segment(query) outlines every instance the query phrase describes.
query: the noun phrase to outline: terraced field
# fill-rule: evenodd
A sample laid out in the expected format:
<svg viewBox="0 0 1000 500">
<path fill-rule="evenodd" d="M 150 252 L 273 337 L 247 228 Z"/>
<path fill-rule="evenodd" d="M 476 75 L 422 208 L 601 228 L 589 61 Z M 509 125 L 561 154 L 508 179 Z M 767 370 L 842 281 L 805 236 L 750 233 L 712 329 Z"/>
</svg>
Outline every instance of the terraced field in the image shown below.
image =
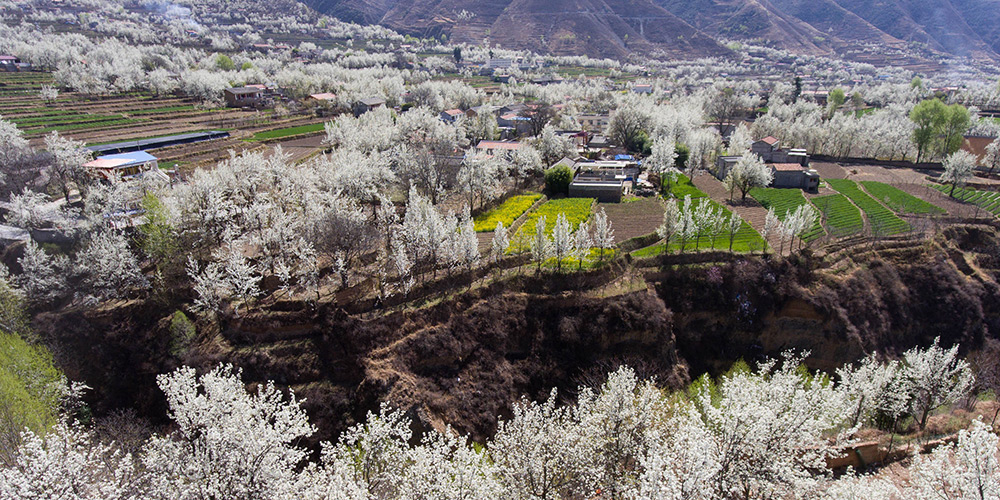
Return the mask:
<svg viewBox="0 0 1000 500">
<path fill-rule="evenodd" d="M 749 195 L 759 202 L 763 207 L 768 209 L 773 208 L 776 216 L 783 221 L 788 214 L 792 213 L 800 206 L 809 203 L 800 189 L 759 188 L 755 188 L 750 191 Z M 803 235 L 801 239 L 805 242 L 810 242 L 825 235 L 826 234 L 820 221 L 818 219 L 811 229 Z"/>
<path fill-rule="evenodd" d="M 1000 217 L 1000 192 L 994 191 L 977 190 L 965 188 L 957 188 L 954 193 L 957 200 L 975 205 L 996 216 Z M 951 191 L 951 186 L 935 184 L 930 186 L 948 196 Z"/>
<path fill-rule="evenodd" d="M 885 183 L 874 181 L 861 181 L 860 183 L 863 187 L 872 197 L 881 202 L 897 213 L 902 214 L 944 214 L 945 210 L 897 188 Z"/>
<path fill-rule="evenodd" d="M 834 194 L 814 198 L 810 201 L 820 210 L 823 215 L 826 228 L 830 235 L 837 238 L 853 235 L 864 230 L 864 221 L 860 211 L 848 198 L 841 194 Z"/>
<path fill-rule="evenodd" d="M 845 179 L 824 179 L 834 189 L 847 197 L 865 213 L 869 227 L 873 234 L 884 236 L 902 233 L 910 230 L 910 226 L 889 209 L 863 191 L 854 181 Z"/>
<path fill-rule="evenodd" d="M 0 116 L 18 126 L 33 147 L 43 147 L 43 138 L 53 131 L 90 145 L 208 130 L 229 130 L 232 138 L 154 150 L 162 164 L 181 164 L 188 168 L 210 165 L 229 156 L 229 149 L 239 152 L 251 149 L 261 149 L 265 145 L 249 143 L 243 140 L 252 137 L 256 140 L 278 139 L 283 143 L 297 140 L 297 136 L 310 134 L 322 130 L 322 119 L 308 114 L 279 117 L 270 112 L 224 108 L 206 109 L 195 99 L 171 96 L 156 96 L 146 93 L 134 93 L 110 96 L 85 95 L 72 92 L 61 92 L 55 102 L 45 102 L 39 95 L 40 85 L 52 82 L 51 74 L 47 73 L 0 73 Z"/>
</svg>

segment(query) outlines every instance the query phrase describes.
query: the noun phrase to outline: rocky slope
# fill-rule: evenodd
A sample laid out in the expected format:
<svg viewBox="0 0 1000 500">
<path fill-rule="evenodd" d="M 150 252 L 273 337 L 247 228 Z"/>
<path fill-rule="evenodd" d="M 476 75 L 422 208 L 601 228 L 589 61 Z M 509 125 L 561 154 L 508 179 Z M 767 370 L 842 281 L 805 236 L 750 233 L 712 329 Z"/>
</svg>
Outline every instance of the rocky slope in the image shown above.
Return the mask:
<svg viewBox="0 0 1000 500">
<path fill-rule="evenodd" d="M 56 346 L 56 359 L 70 377 L 95 387 L 89 399 L 97 415 L 122 407 L 138 407 L 144 415 L 165 416 L 163 397 L 155 387 L 155 376 L 182 363 L 205 368 L 220 362 L 236 363 L 252 381 L 272 380 L 294 389 L 321 430 L 316 439 L 330 439 L 384 400 L 406 409 L 423 425 L 451 424 L 480 438 L 492 432 L 497 421 L 521 395 L 540 399 L 554 386 L 569 398 L 580 383 L 592 383 L 622 362 L 670 387 L 679 387 L 702 372 L 719 373 L 737 359 L 754 360 L 790 349 L 812 351 L 808 361 L 814 368 L 830 369 L 873 351 L 894 355 L 939 336 L 945 344 L 960 342 L 965 350 L 976 349 L 986 337 L 1000 338 L 1000 229 L 993 227 L 952 227 L 933 242 L 904 242 L 873 250 L 857 247 L 823 258 L 765 259 L 701 254 L 672 257 L 672 266 L 662 267 L 660 261 L 621 262 L 605 270 L 579 274 L 520 274 L 467 290 L 468 277 L 445 279 L 424 298 L 385 311 L 348 292 L 315 305 L 291 300 L 269 302 L 245 316 L 200 321 L 197 342 L 180 355 L 170 353 L 169 309 L 151 302 L 111 304 L 99 310 L 67 310 L 37 316 L 35 326 L 47 344 Z"/>
</svg>

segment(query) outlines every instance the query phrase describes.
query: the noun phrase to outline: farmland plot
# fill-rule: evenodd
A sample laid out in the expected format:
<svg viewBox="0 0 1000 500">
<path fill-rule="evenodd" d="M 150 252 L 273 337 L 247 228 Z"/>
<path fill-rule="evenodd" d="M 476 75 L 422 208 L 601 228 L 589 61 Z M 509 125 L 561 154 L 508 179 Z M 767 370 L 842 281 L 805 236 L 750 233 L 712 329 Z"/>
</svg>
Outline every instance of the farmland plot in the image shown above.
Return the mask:
<svg viewBox="0 0 1000 500">
<path fill-rule="evenodd" d="M 776 216 L 783 221 L 787 215 L 794 212 L 798 207 L 809 203 L 800 189 L 760 188 L 755 188 L 750 191 L 749 195 L 759 202 L 763 207 L 768 209 L 773 208 Z M 810 242 L 825 235 L 821 222 L 817 220 L 811 229 L 804 234 L 801 239 L 805 242 Z"/>
<path fill-rule="evenodd" d="M 955 199 L 975 205 L 996 216 L 1000 217 L 1000 192 L 993 191 L 977 190 L 965 188 L 956 188 L 954 192 Z M 947 195 L 951 192 L 951 185 L 934 185 L 931 187 Z"/>
<path fill-rule="evenodd" d="M 865 213 L 870 227 L 873 234 L 882 235 L 890 235 L 902 233 L 910 230 L 910 226 L 890 210 L 863 191 L 854 181 L 843 179 L 826 179 L 827 183 L 834 189 L 846 196 Z"/>
<path fill-rule="evenodd" d="M 861 232 L 864 227 L 864 222 L 859 209 L 842 194 L 835 194 L 813 198 L 811 202 L 823 213 L 827 230 L 831 236 L 838 237 L 848 236 Z"/>
<path fill-rule="evenodd" d="M 474 227 L 476 232 L 486 232 L 493 231 L 499 221 L 508 228 L 536 202 L 542 196 L 539 194 L 528 194 L 511 197 L 499 206 L 475 217 L 474 220 Z"/>
</svg>

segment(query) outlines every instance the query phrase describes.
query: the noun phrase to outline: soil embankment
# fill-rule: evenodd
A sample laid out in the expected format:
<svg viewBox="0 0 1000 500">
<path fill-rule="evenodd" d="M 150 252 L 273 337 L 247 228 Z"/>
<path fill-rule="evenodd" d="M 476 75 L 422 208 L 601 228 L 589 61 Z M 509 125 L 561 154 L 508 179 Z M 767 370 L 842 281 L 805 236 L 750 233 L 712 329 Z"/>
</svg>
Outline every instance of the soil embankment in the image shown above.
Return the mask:
<svg viewBox="0 0 1000 500">
<path fill-rule="evenodd" d="M 991 226 L 951 227 L 931 242 L 901 242 L 877 248 L 856 247 L 814 259 L 807 256 L 784 259 L 722 256 L 716 262 L 681 266 L 655 261 L 621 262 L 601 271 L 577 274 L 513 275 L 467 291 L 460 285 L 420 306 L 416 300 L 388 310 L 361 310 L 356 302 L 282 300 L 240 316 L 200 322 L 197 342 L 183 354 L 171 355 L 169 319 L 173 309 L 135 301 L 91 310 L 66 310 L 36 317 L 36 329 L 48 343 L 57 345 L 56 358 L 70 377 L 95 387 L 89 400 L 98 415 L 120 407 L 137 407 L 141 414 L 162 419 L 166 409 L 154 377 L 183 363 L 203 368 L 229 361 L 243 368 L 246 380 L 271 381 L 293 388 L 320 429 L 316 439 L 330 439 L 385 401 L 405 409 L 423 426 L 449 424 L 480 439 L 494 431 L 497 415 L 505 415 L 520 395 L 542 399 L 553 386 L 568 398 L 579 383 L 592 383 L 621 362 L 634 366 L 642 376 L 655 376 L 665 386 L 679 387 L 702 372 L 719 373 L 739 358 L 750 361 L 791 349 L 809 350 L 811 367 L 828 370 L 873 351 L 894 355 L 940 336 L 944 344 L 959 343 L 972 350 L 987 337 L 1000 337 L 1000 233 Z"/>
</svg>

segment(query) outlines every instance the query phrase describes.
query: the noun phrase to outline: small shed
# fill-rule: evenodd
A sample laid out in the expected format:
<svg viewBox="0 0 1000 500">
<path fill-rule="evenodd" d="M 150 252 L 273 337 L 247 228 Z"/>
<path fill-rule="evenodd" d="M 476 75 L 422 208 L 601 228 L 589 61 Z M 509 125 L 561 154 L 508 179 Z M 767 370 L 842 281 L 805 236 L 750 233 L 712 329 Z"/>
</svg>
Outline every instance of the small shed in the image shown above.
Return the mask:
<svg viewBox="0 0 1000 500">
<path fill-rule="evenodd" d="M 83 165 L 93 175 L 108 180 L 116 176 L 122 179 L 128 179 L 136 176 L 144 172 L 151 171 L 159 173 L 157 158 L 144 151 L 131 152 L 101 156 Z"/>
<path fill-rule="evenodd" d="M 793 163 L 770 164 L 773 176 L 772 187 L 779 188 L 796 188 L 811 192 L 816 192 L 819 186 L 820 178 L 819 174 L 814 170 L 806 168 L 801 165 Z"/>
<path fill-rule="evenodd" d="M 355 103 L 353 110 L 355 116 L 359 116 L 373 110 L 386 105 L 386 100 L 380 97 L 370 97 L 362 99 Z"/>
</svg>

